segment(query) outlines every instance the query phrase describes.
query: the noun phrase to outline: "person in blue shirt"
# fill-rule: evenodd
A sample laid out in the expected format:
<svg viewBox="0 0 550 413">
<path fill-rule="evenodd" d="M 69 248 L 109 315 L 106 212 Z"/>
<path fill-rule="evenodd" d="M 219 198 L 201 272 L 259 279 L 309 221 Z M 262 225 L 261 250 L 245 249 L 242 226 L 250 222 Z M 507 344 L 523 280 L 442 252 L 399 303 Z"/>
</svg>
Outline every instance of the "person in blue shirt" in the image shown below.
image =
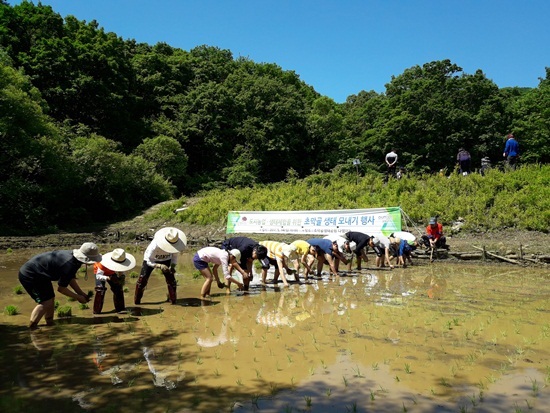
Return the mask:
<svg viewBox="0 0 550 413">
<path fill-rule="evenodd" d="M 508 134 L 503 155 L 504 159 L 505 157 L 509 168 L 515 170 L 519 156 L 519 144 L 513 135 L 514 134 Z"/>
<path fill-rule="evenodd" d="M 314 246 L 317 252 L 317 276 L 320 277 L 322 272 L 323 265 L 326 263 L 328 264 L 333 275 L 338 276 L 338 272 L 335 267 L 335 264 L 333 258 L 336 252 L 338 254 L 338 246 L 336 242 L 332 242 L 331 240 L 322 238 L 311 238 L 305 241 L 310 245 Z"/>
</svg>

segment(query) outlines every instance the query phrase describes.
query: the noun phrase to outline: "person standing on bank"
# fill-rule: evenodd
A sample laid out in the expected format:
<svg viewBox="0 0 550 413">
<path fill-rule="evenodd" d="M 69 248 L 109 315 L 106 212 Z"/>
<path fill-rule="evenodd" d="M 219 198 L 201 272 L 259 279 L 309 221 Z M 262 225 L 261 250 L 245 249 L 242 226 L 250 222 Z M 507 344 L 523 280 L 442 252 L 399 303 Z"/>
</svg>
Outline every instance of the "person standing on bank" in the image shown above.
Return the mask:
<svg viewBox="0 0 550 413">
<path fill-rule="evenodd" d="M 54 311 L 54 301 L 55 295 L 52 282 L 58 281 L 58 292 L 76 300 L 81 303 L 86 303 L 90 300 L 88 296 L 80 287 L 76 279 L 76 273 L 82 264 L 89 265 L 102 260 L 96 244 L 92 243 L 84 243 L 79 249 L 69 250 L 58 250 L 39 254 L 33 257 L 20 268 L 18 276 L 20 283 L 37 304 L 31 314 L 29 328 L 36 329 L 43 316 L 48 326 L 53 325 Z"/>
<path fill-rule="evenodd" d="M 390 176 L 391 177 L 395 177 L 396 176 L 396 172 L 398 156 L 395 149 L 393 149 L 388 153 L 386 154 L 385 158 L 385 162 L 387 166 L 386 181 L 386 183 Z"/>
<path fill-rule="evenodd" d="M 134 304 L 141 304 L 142 297 L 152 271 L 156 268 L 160 269 L 164 276 L 168 287 L 168 296 L 169 300 L 172 304 L 176 304 L 177 296 L 177 283 L 175 279 L 175 270 L 178 254 L 185 249 L 187 241 L 186 236 L 181 230 L 173 227 L 168 227 L 160 229 L 156 232 L 151 242 L 144 253 L 144 258 L 140 275 L 136 284 L 134 299 Z"/>
<path fill-rule="evenodd" d="M 460 174 L 461 172 L 464 177 L 470 173 L 471 163 L 471 156 L 469 152 L 463 148 L 460 148 L 458 153 L 457 156 L 457 161 L 459 168 L 459 172 Z"/>
<path fill-rule="evenodd" d="M 93 314 L 100 314 L 102 311 L 106 290 L 106 283 L 108 283 L 113 293 L 113 301 L 116 313 L 122 313 L 126 311 L 123 289 L 124 280 L 124 276 L 123 272 L 133 269 L 136 265 L 136 261 L 133 255 L 126 253 L 124 249 L 118 248 L 111 252 L 104 254 L 101 261 L 94 264 L 95 284 L 95 295 L 93 307 Z"/>
<path fill-rule="evenodd" d="M 516 168 L 520 152 L 519 149 L 519 144 L 515 138 L 513 134 L 508 134 L 503 155 L 504 158 L 506 158 L 507 164 L 510 169 L 515 170 Z"/>
</svg>

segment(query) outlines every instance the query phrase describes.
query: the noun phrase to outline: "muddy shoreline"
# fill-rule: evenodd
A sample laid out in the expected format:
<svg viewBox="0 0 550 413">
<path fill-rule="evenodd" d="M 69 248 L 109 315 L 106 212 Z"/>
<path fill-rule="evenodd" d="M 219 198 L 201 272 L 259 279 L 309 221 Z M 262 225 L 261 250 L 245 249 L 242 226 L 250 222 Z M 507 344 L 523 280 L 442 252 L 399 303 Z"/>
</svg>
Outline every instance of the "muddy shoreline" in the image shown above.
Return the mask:
<svg viewBox="0 0 550 413">
<path fill-rule="evenodd" d="M 147 245 L 153 234 L 160 228 L 167 226 L 175 226 L 180 228 L 187 234 L 189 248 L 200 248 L 207 245 L 215 245 L 228 236 L 225 232 L 225 227 L 188 225 L 175 222 L 141 222 L 137 219 L 111 225 L 97 232 L 63 233 L 50 234 L 37 236 L 0 236 L 0 251 L 20 249 L 60 249 L 78 246 L 84 242 L 94 242 L 100 245 L 117 245 L 140 244 Z M 444 254 L 441 258 L 460 259 L 460 255 L 469 256 L 468 260 L 481 261 L 475 257 L 480 255 L 480 248 L 484 248 L 492 253 L 505 257 L 512 257 L 523 256 L 527 261 L 550 256 L 550 234 L 539 232 L 508 229 L 483 233 L 461 233 L 447 235 L 448 243 L 451 247 L 450 255 Z M 300 237 L 294 234 L 287 235 L 255 234 L 238 234 L 248 236 L 254 239 L 271 239 L 289 242 Z"/>
</svg>

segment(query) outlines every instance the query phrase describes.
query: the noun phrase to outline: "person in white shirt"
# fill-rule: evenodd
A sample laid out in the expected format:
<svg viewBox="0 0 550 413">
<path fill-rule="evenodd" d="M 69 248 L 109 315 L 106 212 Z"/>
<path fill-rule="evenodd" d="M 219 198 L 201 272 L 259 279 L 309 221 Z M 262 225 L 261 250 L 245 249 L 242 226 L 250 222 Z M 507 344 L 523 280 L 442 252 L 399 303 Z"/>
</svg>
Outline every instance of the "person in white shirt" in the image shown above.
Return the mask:
<svg viewBox="0 0 550 413">
<path fill-rule="evenodd" d="M 218 269 L 221 265 L 225 279 L 236 284 L 241 291 L 244 287 L 243 283 L 236 279 L 231 275 L 233 267 L 240 272 L 244 278 L 248 274 L 240 267 L 239 262 L 241 259 L 241 252 L 237 249 L 233 249 L 229 251 L 215 247 L 206 247 L 199 250 L 194 256 L 193 261 L 195 268 L 199 270 L 205 279 L 205 281 L 201 289 L 201 298 L 206 298 L 210 296 L 213 279 L 216 279 L 217 283 L 221 284 L 218 273 Z M 214 264 L 211 270 L 209 265 L 210 263 Z M 230 292 L 229 287 L 226 292 Z"/>
<path fill-rule="evenodd" d="M 390 241 L 388 237 L 382 236 L 372 237 L 369 242 L 369 246 L 373 249 L 377 256 L 376 261 L 376 267 L 384 267 L 386 263 L 392 269 L 395 267 L 391 264 L 390 257 Z"/>
<path fill-rule="evenodd" d="M 177 296 L 177 283 L 175 279 L 176 266 L 178 254 L 185 249 L 187 241 L 185 234 L 179 229 L 172 227 L 166 227 L 156 232 L 153 239 L 147 248 L 144 254 L 144 258 L 140 275 L 136 284 L 134 299 L 134 304 L 140 304 L 146 286 L 152 271 L 156 268 L 160 269 L 164 276 L 168 287 L 168 298 L 172 304 L 176 304 Z"/>
</svg>

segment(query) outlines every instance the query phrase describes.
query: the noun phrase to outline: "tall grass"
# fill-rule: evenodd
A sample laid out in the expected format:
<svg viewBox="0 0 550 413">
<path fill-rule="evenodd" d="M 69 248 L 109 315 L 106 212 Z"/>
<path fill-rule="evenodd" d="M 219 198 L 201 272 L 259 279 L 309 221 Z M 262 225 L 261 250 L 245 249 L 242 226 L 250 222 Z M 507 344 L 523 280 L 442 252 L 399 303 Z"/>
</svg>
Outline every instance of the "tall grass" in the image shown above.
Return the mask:
<svg viewBox="0 0 550 413">
<path fill-rule="evenodd" d="M 313 175 L 301 180 L 267 185 L 259 185 L 252 188 L 238 188 L 218 189 L 200 193 L 198 202 L 178 214 L 176 219 L 187 224 L 210 225 L 224 225 L 228 211 L 323 210 L 369 208 L 393 206 L 400 206 L 414 222 L 424 224 L 430 216 L 438 215 L 444 224 L 449 224 L 461 217 L 465 220 L 464 230 L 480 231 L 510 228 L 548 232 L 550 225 L 550 165 L 529 165 L 507 172 L 492 169 L 485 177 L 475 173 L 465 177 L 456 173 L 449 176 L 431 175 L 413 175 L 385 183 L 380 175 L 363 176 L 356 181 L 356 176 L 325 173 Z M 169 205 L 156 212 L 157 217 L 173 219 L 173 206 Z M 181 205 L 182 201 L 178 200 L 173 205 Z"/>
</svg>

